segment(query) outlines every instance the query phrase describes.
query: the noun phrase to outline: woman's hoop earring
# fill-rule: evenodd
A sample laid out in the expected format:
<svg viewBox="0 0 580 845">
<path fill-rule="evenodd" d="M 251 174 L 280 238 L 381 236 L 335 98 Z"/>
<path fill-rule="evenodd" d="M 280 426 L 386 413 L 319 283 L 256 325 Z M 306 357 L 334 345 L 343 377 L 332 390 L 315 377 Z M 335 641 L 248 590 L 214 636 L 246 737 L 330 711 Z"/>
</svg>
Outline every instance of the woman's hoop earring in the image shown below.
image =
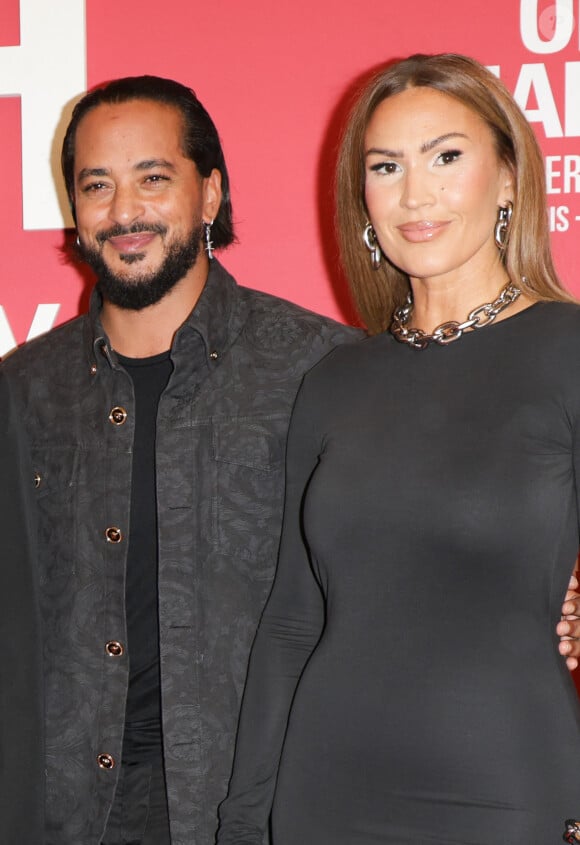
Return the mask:
<svg viewBox="0 0 580 845">
<path fill-rule="evenodd" d="M 208 222 L 204 221 L 204 233 L 205 247 L 208 257 L 210 260 L 214 258 L 213 252 L 214 248 L 213 243 L 211 239 L 211 229 L 214 221 L 213 219 Z"/>
<path fill-rule="evenodd" d="M 497 220 L 494 231 L 494 237 L 496 245 L 500 250 L 505 249 L 509 233 L 509 229 L 513 211 L 513 205 L 509 200 L 504 207 L 499 206 L 498 211 Z"/>
<path fill-rule="evenodd" d="M 363 240 L 366 247 L 371 254 L 371 263 L 373 270 L 378 270 L 381 264 L 381 250 L 376 235 L 375 231 L 371 223 L 368 221 L 363 231 Z"/>
</svg>

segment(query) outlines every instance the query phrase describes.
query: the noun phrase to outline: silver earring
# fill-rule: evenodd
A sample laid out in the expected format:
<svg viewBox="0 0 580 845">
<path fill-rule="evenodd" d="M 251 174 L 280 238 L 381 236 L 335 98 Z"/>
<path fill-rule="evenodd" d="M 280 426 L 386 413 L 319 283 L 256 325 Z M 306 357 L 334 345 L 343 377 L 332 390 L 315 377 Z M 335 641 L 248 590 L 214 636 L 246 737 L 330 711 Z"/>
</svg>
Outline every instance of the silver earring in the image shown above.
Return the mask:
<svg viewBox="0 0 580 845">
<path fill-rule="evenodd" d="M 214 221 L 213 219 L 208 222 L 204 222 L 204 232 L 205 248 L 209 259 L 211 260 L 214 256 L 213 252 L 214 248 L 213 243 L 211 239 L 211 229 Z"/>
<path fill-rule="evenodd" d="M 81 246 L 80 236 L 77 233 L 76 240 L 76 246 L 79 247 Z"/>
<path fill-rule="evenodd" d="M 494 230 L 494 237 L 496 246 L 501 250 L 505 249 L 507 242 L 513 210 L 513 204 L 509 201 L 507 201 L 505 207 L 498 207 L 497 221 Z"/>
<path fill-rule="evenodd" d="M 371 254 L 371 264 L 373 269 L 375 270 L 379 269 L 381 262 L 381 250 L 376 235 L 375 231 L 371 223 L 368 221 L 363 231 L 363 240 L 366 247 Z"/>
</svg>

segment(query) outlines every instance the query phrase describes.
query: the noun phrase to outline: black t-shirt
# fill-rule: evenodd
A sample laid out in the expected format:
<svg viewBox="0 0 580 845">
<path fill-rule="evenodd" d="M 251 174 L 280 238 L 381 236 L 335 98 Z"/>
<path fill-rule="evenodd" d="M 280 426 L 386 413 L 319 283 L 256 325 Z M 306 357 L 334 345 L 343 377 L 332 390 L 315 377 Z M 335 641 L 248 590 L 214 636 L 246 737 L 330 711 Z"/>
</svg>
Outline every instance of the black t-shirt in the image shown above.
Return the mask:
<svg viewBox="0 0 580 845">
<path fill-rule="evenodd" d="M 134 442 L 130 531 L 127 564 L 126 589 L 127 640 L 130 668 L 123 753 L 123 762 L 137 762 L 157 756 L 161 743 L 161 727 L 158 596 L 158 556 L 155 454 L 156 419 L 159 400 L 172 372 L 170 352 L 138 360 L 117 356 L 133 380 L 136 410 Z"/>
</svg>

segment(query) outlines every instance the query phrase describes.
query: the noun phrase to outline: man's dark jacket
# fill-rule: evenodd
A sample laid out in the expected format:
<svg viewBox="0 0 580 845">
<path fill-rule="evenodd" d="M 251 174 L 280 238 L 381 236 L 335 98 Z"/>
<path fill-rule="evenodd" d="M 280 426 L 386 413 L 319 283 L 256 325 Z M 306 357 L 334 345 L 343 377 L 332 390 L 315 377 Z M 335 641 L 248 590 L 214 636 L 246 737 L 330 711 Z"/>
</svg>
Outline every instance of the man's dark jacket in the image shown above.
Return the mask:
<svg viewBox="0 0 580 845">
<path fill-rule="evenodd" d="M 163 731 L 172 845 L 211 845 L 217 825 L 217 807 L 227 790 L 240 699 L 250 647 L 274 571 L 282 513 L 285 440 L 292 405 L 303 374 L 338 343 L 357 337 L 354 331 L 279 299 L 242 287 L 214 260 L 200 301 L 175 336 L 171 356 L 175 368 L 159 404 L 156 444 L 159 560 L 159 596 Z M 90 313 L 24 346 L 1 366 L 31 445 L 38 527 L 40 597 L 44 651 L 46 758 L 46 845 L 99 845 L 113 797 L 120 763 L 128 674 L 124 588 L 130 508 L 134 402 L 131 379 L 118 361 L 99 322 L 99 298 L 93 294 Z"/>
<path fill-rule="evenodd" d="M 42 845 L 43 808 L 42 695 L 40 624 L 36 578 L 32 495 L 33 491 L 33 475 L 24 437 L 24 421 L 11 400 L 9 386 L 0 372 L 0 640 L 2 644 L 2 658 L 0 665 L 0 842 L 23 845 Z"/>
</svg>

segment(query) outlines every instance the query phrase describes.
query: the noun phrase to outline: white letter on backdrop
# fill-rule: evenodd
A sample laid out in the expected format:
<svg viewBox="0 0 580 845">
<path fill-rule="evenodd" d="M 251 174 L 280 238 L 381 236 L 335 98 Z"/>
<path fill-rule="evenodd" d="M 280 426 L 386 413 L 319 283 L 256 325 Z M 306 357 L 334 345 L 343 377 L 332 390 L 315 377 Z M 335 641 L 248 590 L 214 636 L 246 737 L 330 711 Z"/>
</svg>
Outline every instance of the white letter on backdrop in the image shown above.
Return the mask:
<svg viewBox="0 0 580 845">
<path fill-rule="evenodd" d="M 20 22 L 21 46 L 0 46 L 0 96 L 22 96 L 22 165 L 23 227 L 28 230 L 54 229 L 73 226 L 64 192 L 61 187 L 59 164 L 60 146 L 73 105 L 72 99 L 86 89 L 86 47 L 85 0 L 58 0 L 58 7 L 46 0 L 20 0 Z M 54 186 L 56 177 L 59 187 Z"/>
<path fill-rule="evenodd" d="M 26 340 L 30 340 L 46 332 L 52 328 L 56 320 L 57 315 L 60 308 L 60 304 L 39 304 L 37 308 L 27 336 Z M 4 356 L 10 351 L 16 347 L 17 343 L 4 308 L 1 304 L 0 307 L 0 357 Z"/>
<path fill-rule="evenodd" d="M 565 128 L 566 137 L 576 137 L 580 136 L 580 62 L 566 62 L 565 68 L 566 72 L 565 95 Z"/>
<path fill-rule="evenodd" d="M 530 122 L 542 123 L 547 137 L 562 137 L 563 133 L 555 102 L 545 66 L 541 64 L 523 64 L 521 70 L 514 93 L 514 98 Z M 537 99 L 538 109 L 533 109 L 526 108 L 532 89 Z"/>
<path fill-rule="evenodd" d="M 520 30 L 523 43 L 528 50 L 537 54 L 549 54 L 559 52 L 567 46 L 571 39 L 574 27 L 573 0 L 556 0 L 538 16 L 538 0 L 520 0 Z"/>
</svg>

